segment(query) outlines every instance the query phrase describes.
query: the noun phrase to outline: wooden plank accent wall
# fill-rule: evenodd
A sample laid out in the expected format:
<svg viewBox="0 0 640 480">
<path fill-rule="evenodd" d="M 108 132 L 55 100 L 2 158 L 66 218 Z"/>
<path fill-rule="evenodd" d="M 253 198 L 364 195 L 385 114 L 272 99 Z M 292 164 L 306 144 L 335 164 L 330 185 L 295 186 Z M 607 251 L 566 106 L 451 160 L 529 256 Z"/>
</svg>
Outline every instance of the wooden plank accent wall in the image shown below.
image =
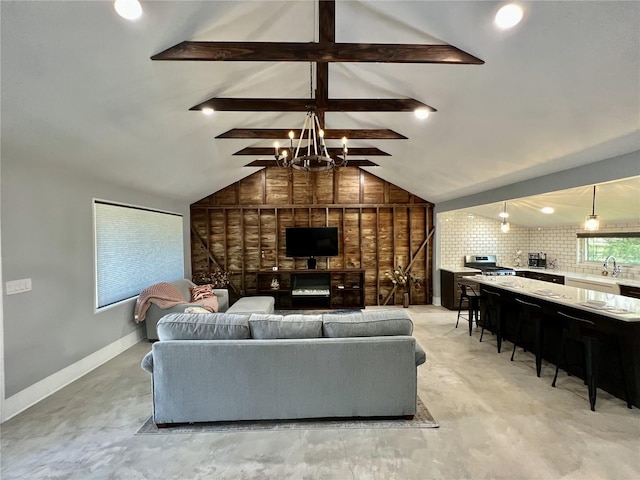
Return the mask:
<svg viewBox="0 0 640 480">
<path fill-rule="evenodd" d="M 318 259 L 318 269 L 365 269 L 365 305 L 380 305 L 392 289 L 392 284 L 384 275 L 398 265 L 406 266 L 413 260 L 412 272 L 425 280 L 422 286 L 411 294 L 412 304 L 432 303 L 433 283 L 432 278 L 433 246 L 431 241 L 421 250 L 421 246 L 433 228 L 433 204 L 356 167 L 349 167 L 333 171 L 317 173 L 290 172 L 276 167 L 267 167 L 191 205 L 192 249 L 192 269 L 194 277 L 215 267 L 214 262 L 231 272 L 231 279 L 235 289 L 243 295 L 255 294 L 256 272 L 276 266 L 280 269 L 306 269 L 306 260 L 287 258 L 285 254 L 285 228 L 297 226 L 337 226 L 339 230 L 339 256 Z M 397 295 L 391 302 L 399 305 L 403 300 Z"/>
</svg>

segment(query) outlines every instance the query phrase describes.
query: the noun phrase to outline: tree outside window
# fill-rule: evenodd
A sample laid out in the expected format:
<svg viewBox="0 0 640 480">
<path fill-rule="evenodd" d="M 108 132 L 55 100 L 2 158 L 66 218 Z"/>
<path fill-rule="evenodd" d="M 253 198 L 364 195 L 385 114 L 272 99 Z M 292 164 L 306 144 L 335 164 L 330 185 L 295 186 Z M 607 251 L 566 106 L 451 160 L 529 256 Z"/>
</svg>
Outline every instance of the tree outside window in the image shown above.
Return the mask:
<svg viewBox="0 0 640 480">
<path fill-rule="evenodd" d="M 584 246 L 584 261 L 589 262 L 601 262 L 611 255 L 615 257 L 618 264 L 636 265 L 640 265 L 640 232 L 638 233 L 620 233 L 606 234 L 602 233 L 588 234 L 578 234 L 578 238 L 583 238 Z"/>
</svg>

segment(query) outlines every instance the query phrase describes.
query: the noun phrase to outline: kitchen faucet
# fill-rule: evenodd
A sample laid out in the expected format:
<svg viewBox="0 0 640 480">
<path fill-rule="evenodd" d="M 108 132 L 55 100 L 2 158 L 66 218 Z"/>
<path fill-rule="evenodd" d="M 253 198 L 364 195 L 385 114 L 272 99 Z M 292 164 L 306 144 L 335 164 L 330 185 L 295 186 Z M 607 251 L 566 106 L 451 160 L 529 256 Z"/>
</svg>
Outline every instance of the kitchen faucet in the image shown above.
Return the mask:
<svg viewBox="0 0 640 480">
<path fill-rule="evenodd" d="M 606 271 L 608 268 L 608 264 L 610 259 L 613 259 L 613 268 L 612 277 L 618 277 L 621 272 L 621 268 L 617 265 L 615 257 L 612 255 L 608 255 L 610 256 L 607 256 L 604 262 L 604 267 Z"/>
</svg>

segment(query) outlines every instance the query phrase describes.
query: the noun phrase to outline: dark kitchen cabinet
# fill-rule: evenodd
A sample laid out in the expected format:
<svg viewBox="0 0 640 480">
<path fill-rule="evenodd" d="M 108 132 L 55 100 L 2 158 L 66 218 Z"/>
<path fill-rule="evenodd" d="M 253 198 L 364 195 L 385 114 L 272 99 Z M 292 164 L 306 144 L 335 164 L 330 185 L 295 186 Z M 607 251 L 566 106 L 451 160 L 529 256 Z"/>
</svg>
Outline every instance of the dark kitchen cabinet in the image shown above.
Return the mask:
<svg viewBox="0 0 640 480">
<path fill-rule="evenodd" d="M 441 305 L 450 310 L 458 310 L 461 292 L 458 283 L 460 282 L 469 283 L 472 287 L 477 288 L 477 284 L 472 282 L 465 282 L 465 277 L 478 275 L 480 272 L 452 272 L 448 270 L 441 269 Z M 466 300 L 463 304 L 464 309 L 468 308 Z"/>
<path fill-rule="evenodd" d="M 640 287 L 619 284 L 620 290 L 620 295 L 640 299 Z"/>
<path fill-rule="evenodd" d="M 519 271 L 517 276 L 522 276 L 526 278 L 553 283 L 560 284 L 564 284 L 564 276 L 552 274 L 544 272 L 530 271 Z"/>
</svg>

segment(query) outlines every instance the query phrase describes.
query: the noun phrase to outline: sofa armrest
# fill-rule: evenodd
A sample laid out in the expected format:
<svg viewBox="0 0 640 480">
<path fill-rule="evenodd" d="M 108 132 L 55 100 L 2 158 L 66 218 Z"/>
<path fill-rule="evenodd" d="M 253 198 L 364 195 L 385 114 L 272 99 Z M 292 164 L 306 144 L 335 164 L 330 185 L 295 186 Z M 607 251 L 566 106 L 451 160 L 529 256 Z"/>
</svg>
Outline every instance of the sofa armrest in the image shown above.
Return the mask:
<svg viewBox="0 0 640 480">
<path fill-rule="evenodd" d="M 154 340 L 158 340 L 157 327 L 157 323 L 163 316 L 174 313 L 184 313 L 185 309 L 189 307 L 203 307 L 203 303 L 182 303 L 169 308 L 161 309 L 157 304 L 151 304 L 146 314 L 145 320 L 147 337 L 148 341 Z"/>
<path fill-rule="evenodd" d="M 213 291 L 216 296 L 218 300 L 218 312 L 225 312 L 229 307 L 229 294 L 227 289 L 213 289 Z"/>
<path fill-rule="evenodd" d="M 153 374 L 153 352 L 151 351 L 146 354 L 141 363 L 141 368 L 151 374 Z"/>
<path fill-rule="evenodd" d="M 415 363 L 416 367 L 426 362 L 426 354 L 422 347 L 419 345 L 417 341 L 415 343 Z"/>
</svg>

